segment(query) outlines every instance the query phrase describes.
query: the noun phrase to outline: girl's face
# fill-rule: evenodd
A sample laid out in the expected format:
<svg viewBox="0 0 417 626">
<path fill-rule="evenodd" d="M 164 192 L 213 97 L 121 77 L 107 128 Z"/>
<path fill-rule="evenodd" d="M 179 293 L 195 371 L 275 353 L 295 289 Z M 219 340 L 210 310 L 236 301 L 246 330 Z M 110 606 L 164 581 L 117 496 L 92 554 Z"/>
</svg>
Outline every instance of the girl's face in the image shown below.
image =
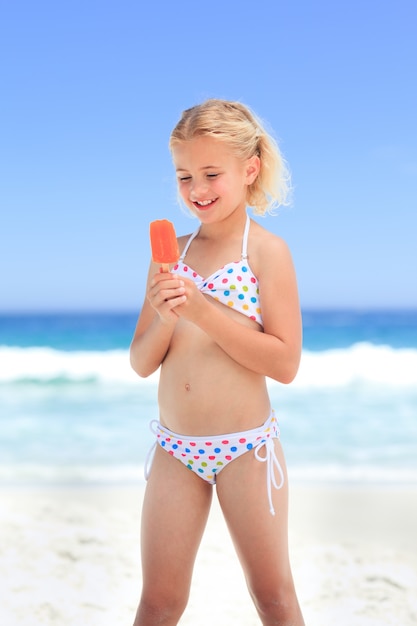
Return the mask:
<svg viewBox="0 0 417 626">
<path fill-rule="evenodd" d="M 200 221 L 207 222 L 223 219 L 238 209 L 246 208 L 247 187 L 255 180 L 259 170 L 259 158 L 255 156 L 245 161 L 240 160 L 233 154 L 225 143 L 208 136 L 199 136 L 187 141 L 177 143 L 172 150 L 173 159 L 176 170 L 179 192 L 185 204 Z"/>
</svg>

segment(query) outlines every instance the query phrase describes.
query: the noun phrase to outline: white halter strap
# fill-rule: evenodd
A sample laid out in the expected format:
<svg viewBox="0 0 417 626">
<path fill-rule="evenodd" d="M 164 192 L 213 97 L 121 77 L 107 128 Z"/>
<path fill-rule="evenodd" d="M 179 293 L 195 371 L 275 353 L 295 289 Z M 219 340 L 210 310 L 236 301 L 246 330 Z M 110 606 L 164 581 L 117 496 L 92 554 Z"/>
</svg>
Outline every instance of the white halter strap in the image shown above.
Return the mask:
<svg viewBox="0 0 417 626">
<path fill-rule="evenodd" d="M 247 258 L 247 250 L 248 240 L 250 225 L 250 220 L 249 215 L 247 215 L 245 227 L 242 242 L 242 247 L 241 256 L 242 260 Z M 197 230 L 192 233 L 187 242 L 184 248 L 179 260 L 183 261 L 185 257 L 192 242 L 198 234 L 200 230 L 200 225 Z"/>
</svg>

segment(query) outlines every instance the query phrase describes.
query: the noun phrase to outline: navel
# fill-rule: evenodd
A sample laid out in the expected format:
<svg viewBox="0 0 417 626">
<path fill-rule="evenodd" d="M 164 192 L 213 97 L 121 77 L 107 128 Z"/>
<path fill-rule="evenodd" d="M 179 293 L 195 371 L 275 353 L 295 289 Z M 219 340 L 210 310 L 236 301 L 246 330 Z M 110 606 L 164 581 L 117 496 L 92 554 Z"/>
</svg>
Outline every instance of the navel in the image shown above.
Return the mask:
<svg viewBox="0 0 417 626">
<path fill-rule="evenodd" d="M 188 383 L 186 383 L 185 385 L 185 389 L 188 393 L 191 389 L 191 385 Z"/>
</svg>

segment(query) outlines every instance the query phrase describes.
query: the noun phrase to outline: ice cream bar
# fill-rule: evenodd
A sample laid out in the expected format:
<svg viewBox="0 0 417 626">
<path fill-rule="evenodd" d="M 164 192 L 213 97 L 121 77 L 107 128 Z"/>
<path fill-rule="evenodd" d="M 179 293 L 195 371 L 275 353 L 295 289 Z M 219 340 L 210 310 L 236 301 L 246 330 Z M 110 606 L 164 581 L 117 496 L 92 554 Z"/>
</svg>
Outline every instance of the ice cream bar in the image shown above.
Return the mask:
<svg viewBox="0 0 417 626">
<path fill-rule="evenodd" d="M 169 265 L 176 262 L 179 257 L 179 251 L 178 244 L 174 227 L 170 221 L 165 219 L 161 220 L 156 220 L 150 223 L 150 237 L 152 254 L 152 258 L 155 263 L 161 264 L 162 271 L 167 272 L 169 271 Z"/>
</svg>

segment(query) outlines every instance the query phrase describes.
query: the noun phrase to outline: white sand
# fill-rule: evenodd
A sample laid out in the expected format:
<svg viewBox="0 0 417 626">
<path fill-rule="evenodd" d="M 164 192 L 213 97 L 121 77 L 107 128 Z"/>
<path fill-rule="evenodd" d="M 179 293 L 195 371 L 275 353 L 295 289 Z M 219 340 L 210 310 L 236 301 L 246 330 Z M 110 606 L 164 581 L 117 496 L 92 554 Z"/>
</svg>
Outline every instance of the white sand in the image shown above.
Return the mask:
<svg viewBox="0 0 417 626">
<path fill-rule="evenodd" d="M 142 488 L 99 488 L 1 489 L 0 497 L 0 625 L 7 626 L 131 626 L 140 590 L 139 526 Z M 417 489 L 386 488 L 304 487 L 293 484 L 291 494 L 290 539 L 294 577 L 307 626 L 415 626 L 417 622 Z M 260 624 L 246 590 L 244 580 L 217 504 L 213 508 L 196 566 L 190 603 L 181 621 L 181 626 L 254 626 Z"/>
</svg>

